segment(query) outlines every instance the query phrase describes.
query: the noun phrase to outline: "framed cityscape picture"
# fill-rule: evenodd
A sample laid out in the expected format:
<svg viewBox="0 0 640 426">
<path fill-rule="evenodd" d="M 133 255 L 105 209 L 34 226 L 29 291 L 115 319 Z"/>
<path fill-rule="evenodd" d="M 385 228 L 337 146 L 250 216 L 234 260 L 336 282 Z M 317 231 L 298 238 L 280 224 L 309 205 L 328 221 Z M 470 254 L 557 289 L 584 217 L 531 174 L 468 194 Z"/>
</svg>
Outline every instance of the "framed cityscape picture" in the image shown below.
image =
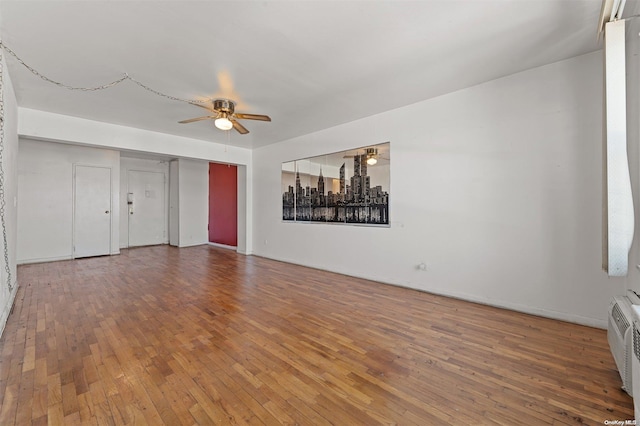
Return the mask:
<svg viewBox="0 0 640 426">
<path fill-rule="evenodd" d="M 390 142 L 377 144 L 325 155 L 286 162 L 282 164 L 282 219 L 286 222 L 331 223 L 381 226 L 389 226 L 390 152 Z"/>
</svg>

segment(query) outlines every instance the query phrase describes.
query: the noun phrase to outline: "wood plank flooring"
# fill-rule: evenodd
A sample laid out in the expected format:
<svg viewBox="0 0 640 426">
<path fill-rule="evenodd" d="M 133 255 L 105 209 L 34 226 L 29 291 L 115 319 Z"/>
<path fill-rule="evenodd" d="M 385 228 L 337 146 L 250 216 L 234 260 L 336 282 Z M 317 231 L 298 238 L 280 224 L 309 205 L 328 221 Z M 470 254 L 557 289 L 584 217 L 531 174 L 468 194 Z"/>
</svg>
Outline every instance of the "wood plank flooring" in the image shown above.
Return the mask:
<svg viewBox="0 0 640 426">
<path fill-rule="evenodd" d="M 354 425 L 603 424 L 605 420 L 633 419 L 632 399 L 624 393 L 603 330 L 531 316 L 264 259 L 209 246 L 175 249 L 169 245 L 125 250 L 118 256 L 19 266 L 17 299 L 0 344 L 0 425 L 122 424 L 177 425 L 245 424 Z"/>
</svg>

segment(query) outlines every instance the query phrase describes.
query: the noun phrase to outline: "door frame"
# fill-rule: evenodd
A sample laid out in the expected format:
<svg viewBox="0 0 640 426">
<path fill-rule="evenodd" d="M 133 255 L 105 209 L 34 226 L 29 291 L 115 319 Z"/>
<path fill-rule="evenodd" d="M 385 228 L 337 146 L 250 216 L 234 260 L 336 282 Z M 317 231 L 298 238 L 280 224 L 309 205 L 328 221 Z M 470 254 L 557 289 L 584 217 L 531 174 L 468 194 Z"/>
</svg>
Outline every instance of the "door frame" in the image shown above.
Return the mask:
<svg viewBox="0 0 640 426">
<path fill-rule="evenodd" d="M 76 259 L 76 253 L 75 249 L 76 241 L 76 174 L 77 167 L 88 167 L 108 169 L 110 177 L 109 182 L 109 216 L 110 214 L 109 223 L 109 250 L 108 255 L 112 255 L 113 225 L 114 216 L 113 207 L 113 168 L 110 166 L 96 164 L 82 163 L 73 163 L 72 186 L 72 234 L 71 259 Z"/>
</svg>

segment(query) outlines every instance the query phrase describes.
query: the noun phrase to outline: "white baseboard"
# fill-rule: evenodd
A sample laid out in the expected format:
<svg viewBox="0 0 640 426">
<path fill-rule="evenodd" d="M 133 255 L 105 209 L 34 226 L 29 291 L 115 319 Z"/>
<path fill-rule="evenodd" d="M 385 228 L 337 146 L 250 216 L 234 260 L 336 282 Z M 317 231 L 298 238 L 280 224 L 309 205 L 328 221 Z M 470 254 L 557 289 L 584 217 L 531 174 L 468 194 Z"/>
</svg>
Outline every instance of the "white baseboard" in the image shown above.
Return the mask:
<svg viewBox="0 0 640 426">
<path fill-rule="evenodd" d="M 176 246 L 180 248 L 192 247 L 196 246 L 205 245 L 209 243 L 207 242 L 197 242 L 195 243 L 194 243 L 182 245 Z"/>
<path fill-rule="evenodd" d="M 125 249 L 132 248 L 149 246 L 158 245 L 168 245 L 170 244 L 168 240 L 160 243 L 154 243 L 146 245 L 132 246 L 126 245 L 120 245 L 120 250 Z M 116 254 L 120 254 L 119 252 Z"/>
<path fill-rule="evenodd" d="M 41 258 L 25 259 L 17 260 L 17 264 L 20 265 L 24 264 L 41 263 L 57 261 L 66 260 L 70 260 L 74 258 L 70 255 L 65 255 L 67 256 L 62 256 L 45 258 Z"/>
<path fill-rule="evenodd" d="M 66 255 L 64 256 L 60 256 L 44 258 L 39 258 L 25 259 L 17 260 L 17 265 L 52 262 L 57 261 L 67 260 L 71 260 L 76 259 L 70 255 Z M 106 255 L 112 256 L 115 255 L 120 255 L 120 250 L 116 251 L 113 251 Z M 78 258 L 81 259 L 83 258 Z"/>
</svg>

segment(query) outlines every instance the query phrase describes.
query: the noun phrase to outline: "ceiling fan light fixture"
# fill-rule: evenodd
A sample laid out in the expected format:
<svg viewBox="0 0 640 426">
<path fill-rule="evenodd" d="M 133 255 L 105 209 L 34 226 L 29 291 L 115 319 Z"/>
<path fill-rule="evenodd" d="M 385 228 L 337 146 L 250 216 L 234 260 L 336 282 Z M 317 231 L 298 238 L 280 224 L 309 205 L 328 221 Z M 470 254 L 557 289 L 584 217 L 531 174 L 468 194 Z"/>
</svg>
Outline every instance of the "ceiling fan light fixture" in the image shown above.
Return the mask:
<svg viewBox="0 0 640 426">
<path fill-rule="evenodd" d="M 223 114 L 222 116 L 216 119 L 215 119 L 214 123 L 217 128 L 221 130 L 229 130 L 233 127 L 233 123 L 227 118 L 226 114 Z"/>
<path fill-rule="evenodd" d="M 377 162 L 377 149 L 375 148 L 367 148 L 366 151 L 366 163 L 371 166 L 375 165 Z"/>
</svg>

